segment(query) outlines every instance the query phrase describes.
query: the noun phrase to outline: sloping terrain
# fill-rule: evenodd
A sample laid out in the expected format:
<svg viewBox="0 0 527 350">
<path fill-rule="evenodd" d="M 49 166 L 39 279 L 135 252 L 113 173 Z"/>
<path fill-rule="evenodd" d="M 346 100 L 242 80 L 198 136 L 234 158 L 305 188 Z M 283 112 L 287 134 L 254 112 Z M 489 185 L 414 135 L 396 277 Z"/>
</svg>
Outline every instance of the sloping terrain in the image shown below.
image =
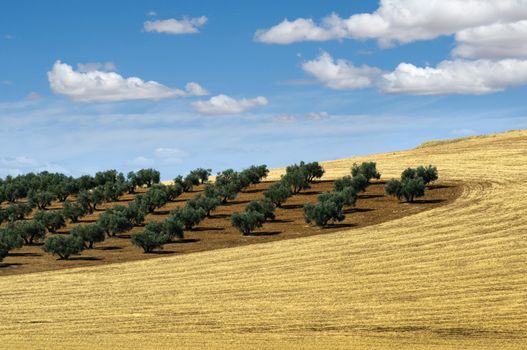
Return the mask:
<svg viewBox="0 0 527 350">
<path fill-rule="evenodd" d="M 345 175 L 354 161 L 373 160 L 386 178 L 398 175 L 405 167 L 431 163 L 438 166 L 442 178 L 449 181 L 462 181 L 466 184 L 460 197 L 451 204 L 381 224 L 331 234 L 120 264 L 0 277 L 0 340 L 3 348 L 196 348 L 255 349 L 278 348 L 311 349 L 524 349 L 527 341 L 527 131 L 517 131 L 488 137 L 439 144 L 408 151 L 326 162 L 327 179 Z"/>
</svg>

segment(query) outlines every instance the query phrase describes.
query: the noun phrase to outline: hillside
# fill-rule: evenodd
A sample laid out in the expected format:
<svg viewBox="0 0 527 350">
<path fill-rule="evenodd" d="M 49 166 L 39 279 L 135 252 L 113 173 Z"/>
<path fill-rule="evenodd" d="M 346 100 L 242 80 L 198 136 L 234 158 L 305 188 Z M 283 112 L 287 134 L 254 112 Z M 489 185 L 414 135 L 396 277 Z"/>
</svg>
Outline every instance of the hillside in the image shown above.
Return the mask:
<svg viewBox="0 0 527 350">
<path fill-rule="evenodd" d="M 6 348 L 176 348 L 223 348 L 227 349 L 272 348 L 317 349 L 323 348 L 362 349 L 521 349 L 527 341 L 527 220 L 526 216 L 527 131 L 516 131 L 488 137 L 436 143 L 413 150 L 324 162 L 327 180 L 345 175 L 354 161 L 373 160 L 386 178 L 398 175 L 405 167 L 431 163 L 438 166 L 442 180 L 465 182 L 462 195 L 453 203 L 385 223 L 324 235 L 128 263 L 0 277 L 1 298 L 0 339 Z M 280 174 L 280 169 L 273 172 L 274 178 Z"/>
</svg>

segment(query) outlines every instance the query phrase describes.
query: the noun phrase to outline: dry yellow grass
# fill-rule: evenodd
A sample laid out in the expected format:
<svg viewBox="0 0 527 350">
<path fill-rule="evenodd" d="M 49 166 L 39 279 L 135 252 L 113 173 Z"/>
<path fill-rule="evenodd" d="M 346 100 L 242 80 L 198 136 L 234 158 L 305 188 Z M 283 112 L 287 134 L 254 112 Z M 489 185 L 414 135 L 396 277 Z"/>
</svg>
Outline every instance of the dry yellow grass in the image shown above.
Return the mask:
<svg viewBox="0 0 527 350">
<path fill-rule="evenodd" d="M 301 239 L 121 264 L 0 278 L 0 347 L 8 349 L 25 348 L 51 349 L 102 348 L 281 349 L 527 349 L 527 131 L 516 131 L 489 138 L 477 138 L 401 152 L 326 162 L 327 177 L 346 175 L 353 161 L 374 160 L 386 177 L 395 176 L 405 167 L 431 163 L 439 167 L 442 178 L 469 182 L 461 197 L 452 204 L 380 225 Z"/>
</svg>

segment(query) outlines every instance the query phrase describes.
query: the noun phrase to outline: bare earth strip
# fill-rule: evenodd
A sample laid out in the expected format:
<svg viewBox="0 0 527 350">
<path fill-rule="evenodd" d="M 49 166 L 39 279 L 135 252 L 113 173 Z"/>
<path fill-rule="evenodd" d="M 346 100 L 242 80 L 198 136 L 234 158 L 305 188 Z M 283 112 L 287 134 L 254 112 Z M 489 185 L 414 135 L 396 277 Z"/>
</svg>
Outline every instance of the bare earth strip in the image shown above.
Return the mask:
<svg viewBox="0 0 527 350">
<path fill-rule="evenodd" d="M 142 261 L 2 277 L 0 281 L 0 342 L 5 349 L 137 348 L 318 349 L 525 349 L 527 340 L 527 130 L 482 138 L 439 144 L 414 150 L 327 162 L 328 179 L 345 175 L 354 161 L 375 160 L 386 177 L 397 176 L 405 167 L 431 163 L 439 167 L 443 180 L 467 183 L 459 199 L 450 204 L 381 224 L 323 235 Z"/>
</svg>

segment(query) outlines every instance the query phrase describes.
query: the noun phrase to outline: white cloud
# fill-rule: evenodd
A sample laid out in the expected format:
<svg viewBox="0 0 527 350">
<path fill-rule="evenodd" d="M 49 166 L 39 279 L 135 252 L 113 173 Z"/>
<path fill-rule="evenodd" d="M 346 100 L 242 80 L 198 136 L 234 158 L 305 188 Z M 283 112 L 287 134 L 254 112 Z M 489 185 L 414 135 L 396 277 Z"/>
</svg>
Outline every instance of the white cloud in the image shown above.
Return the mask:
<svg viewBox="0 0 527 350">
<path fill-rule="evenodd" d="M 146 16 L 153 17 L 157 16 L 157 13 L 154 11 L 150 11 L 146 14 L 148 15 Z"/>
<path fill-rule="evenodd" d="M 144 156 L 139 156 L 131 160 L 127 161 L 127 164 L 134 166 L 148 166 L 153 164 L 154 163 L 153 160 L 148 158 Z"/>
<path fill-rule="evenodd" d="M 34 100 L 38 100 L 42 98 L 42 94 L 41 96 L 39 93 L 32 91 L 26 95 L 26 99 L 29 100 L 33 101 Z"/>
<path fill-rule="evenodd" d="M 527 60 L 506 59 L 498 61 L 482 60 L 473 61 L 461 60 L 443 61 L 436 67 L 418 67 L 412 64 L 402 63 L 392 72 L 384 75 L 380 87 L 382 91 L 389 93 L 411 94 L 418 95 L 463 94 L 483 94 L 501 91 L 509 87 L 527 84 Z"/>
<path fill-rule="evenodd" d="M 322 52 L 320 56 L 314 60 L 304 62 L 302 65 L 303 70 L 316 78 L 326 86 L 333 89 L 353 89 L 369 87 L 373 85 L 376 79 L 382 72 L 380 69 L 364 65 L 360 67 L 354 66 L 351 62 L 341 59 L 334 61 L 332 57 L 326 52 Z"/>
<path fill-rule="evenodd" d="M 208 20 L 208 17 L 203 16 L 196 18 L 184 18 L 180 20 L 172 19 L 163 20 L 147 21 L 144 24 L 144 30 L 148 32 L 154 32 L 170 34 L 188 34 L 199 33 L 199 27 L 203 26 Z"/>
<path fill-rule="evenodd" d="M 311 112 L 306 115 L 306 119 L 309 120 L 317 121 L 322 120 L 329 119 L 330 117 L 329 113 L 325 112 Z"/>
<path fill-rule="evenodd" d="M 70 172 L 59 165 L 53 163 L 41 162 L 33 158 L 26 156 L 17 156 L 15 157 L 0 157 L 0 176 L 10 175 L 14 176 L 30 172 L 40 172 L 44 171 L 53 172 L 59 172 L 67 174 Z"/>
<path fill-rule="evenodd" d="M 185 90 L 177 89 L 175 91 L 177 96 L 185 97 L 196 96 L 205 96 L 209 94 L 209 92 L 204 88 L 198 84 L 194 82 L 190 82 L 185 85 Z"/>
<path fill-rule="evenodd" d="M 206 101 L 197 101 L 192 103 L 195 110 L 202 114 L 232 114 L 241 113 L 258 106 L 264 106 L 268 104 L 268 100 L 265 97 L 261 96 L 251 99 L 241 99 L 237 100 L 227 95 L 217 95 Z"/>
<path fill-rule="evenodd" d="M 55 93 L 63 95 L 75 101 L 84 102 L 111 102 L 133 100 L 157 100 L 174 97 L 183 96 L 195 96 L 196 93 L 203 93 L 207 91 L 195 83 L 188 83 L 185 91 L 178 89 L 174 90 L 154 81 L 144 81 L 137 77 L 133 77 L 125 78 L 114 72 L 105 72 L 97 70 L 91 70 L 87 72 L 74 71 L 70 65 L 57 61 L 48 73 L 48 78 L 51 90 Z"/>
<path fill-rule="evenodd" d="M 378 39 L 381 46 L 389 46 L 395 42 L 402 43 L 407 43 L 419 40 L 428 40 L 443 35 L 450 35 L 465 29 L 500 22 L 512 22 L 527 18 L 527 0 L 431 0 L 423 1 L 413 0 L 381 0 L 379 8 L 372 13 L 355 14 L 345 19 L 333 14 L 323 19 L 319 25 L 308 19 L 299 18 L 293 21 L 285 20 L 279 24 L 268 29 L 256 31 L 255 41 L 273 44 L 288 44 L 301 41 L 318 41 L 340 39 Z"/>
<path fill-rule="evenodd" d="M 176 148 L 167 148 L 162 147 L 155 149 L 154 153 L 156 157 L 162 159 L 162 161 L 166 164 L 177 164 L 182 163 L 183 159 L 184 158 L 188 156 L 188 154 L 184 151 L 180 149 Z"/>
<path fill-rule="evenodd" d="M 329 119 L 330 117 L 329 113 L 325 112 L 311 112 L 304 115 L 281 114 L 273 117 L 272 120 L 273 122 L 284 123 L 291 123 L 303 120 L 312 121 L 318 121 L 322 120 Z"/>
<path fill-rule="evenodd" d="M 527 58 L 527 20 L 510 23 L 499 23 L 467 29 L 456 33 L 456 40 L 457 46 L 453 51 L 454 56 L 470 58 L 488 58 L 492 59 L 501 58 Z"/>
<path fill-rule="evenodd" d="M 272 119 L 273 122 L 282 123 L 292 123 L 297 121 L 297 117 L 293 115 L 287 114 L 283 114 L 275 116 Z"/>
<path fill-rule="evenodd" d="M 3 80 L 0 82 L 4 85 L 12 85 L 12 81 L 8 80 Z"/>
<path fill-rule="evenodd" d="M 105 62 L 103 63 L 95 62 L 93 63 L 78 63 L 77 66 L 77 70 L 82 73 L 85 73 L 93 71 L 116 71 L 116 67 L 114 63 L 112 62 Z"/>
</svg>

